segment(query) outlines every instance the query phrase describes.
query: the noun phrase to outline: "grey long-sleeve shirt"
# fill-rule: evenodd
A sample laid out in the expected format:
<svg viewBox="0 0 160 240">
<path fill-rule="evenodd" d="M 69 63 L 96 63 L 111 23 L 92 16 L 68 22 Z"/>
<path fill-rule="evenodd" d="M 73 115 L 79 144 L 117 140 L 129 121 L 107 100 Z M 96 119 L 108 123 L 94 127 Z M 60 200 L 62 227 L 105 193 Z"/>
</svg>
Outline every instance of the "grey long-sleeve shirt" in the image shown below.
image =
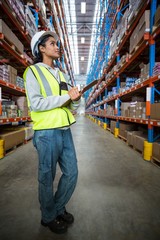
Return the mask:
<svg viewBox="0 0 160 240">
<path fill-rule="evenodd" d="M 50 110 L 55 108 L 60 107 L 67 102 L 70 98 L 71 97 L 67 94 L 60 96 L 49 96 L 45 98 L 41 95 L 40 88 L 40 86 L 31 69 L 29 69 L 26 76 L 26 89 L 27 93 L 31 106 L 31 110 L 36 111 L 34 112 Z M 43 63 L 37 63 L 38 66 L 44 66 L 54 75 L 58 82 L 60 82 L 59 75 L 58 73 L 59 69 L 57 68 L 54 69 L 47 65 Z M 79 104 L 80 101 L 73 101 L 69 106 L 71 110 L 74 110 L 78 108 Z"/>
</svg>

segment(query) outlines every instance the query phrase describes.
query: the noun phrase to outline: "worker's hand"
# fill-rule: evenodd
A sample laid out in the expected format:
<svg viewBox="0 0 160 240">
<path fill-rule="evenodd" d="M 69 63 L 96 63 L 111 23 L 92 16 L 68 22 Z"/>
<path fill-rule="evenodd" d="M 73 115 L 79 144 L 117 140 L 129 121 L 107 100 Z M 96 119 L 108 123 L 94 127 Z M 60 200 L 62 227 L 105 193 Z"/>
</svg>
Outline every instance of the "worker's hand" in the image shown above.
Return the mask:
<svg viewBox="0 0 160 240">
<path fill-rule="evenodd" d="M 81 92 L 79 92 L 78 87 L 74 87 L 72 88 L 68 91 L 68 95 L 69 94 L 71 100 L 74 101 L 78 101 L 81 97 Z"/>
</svg>

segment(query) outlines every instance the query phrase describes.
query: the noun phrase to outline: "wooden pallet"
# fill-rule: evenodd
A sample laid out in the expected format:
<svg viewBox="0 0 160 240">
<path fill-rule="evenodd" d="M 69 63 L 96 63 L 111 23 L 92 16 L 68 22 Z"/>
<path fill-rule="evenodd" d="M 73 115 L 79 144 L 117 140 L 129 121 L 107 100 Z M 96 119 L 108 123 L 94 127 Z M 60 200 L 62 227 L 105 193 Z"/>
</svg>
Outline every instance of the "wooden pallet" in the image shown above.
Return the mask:
<svg viewBox="0 0 160 240">
<path fill-rule="evenodd" d="M 143 155 L 143 150 L 140 150 L 136 148 L 133 146 L 133 150 L 134 150 Z"/>
<path fill-rule="evenodd" d="M 19 143 L 21 144 L 16 145 L 13 147 L 5 151 L 4 157 L 5 156 L 6 156 L 12 153 L 18 148 L 24 145 L 24 143 Z"/>
<path fill-rule="evenodd" d="M 151 164 L 152 163 L 158 167 L 160 168 L 160 160 L 159 160 L 155 157 L 152 156 L 151 160 Z"/>
<path fill-rule="evenodd" d="M 155 26 L 152 26 L 156 28 L 160 26 L 160 18 L 154 25 Z"/>
<path fill-rule="evenodd" d="M 27 140 L 24 140 L 24 144 L 26 144 L 30 142 L 33 138 L 33 137 Z"/>
<path fill-rule="evenodd" d="M 21 55 L 19 56 L 23 58 L 23 55 L 18 49 L 12 42 L 12 41 L 7 38 L 4 34 L 1 34 L 0 39 L 7 44 L 19 55 Z"/>
<path fill-rule="evenodd" d="M 144 40 L 144 35 L 137 44 L 132 50 L 130 53 L 132 57 L 133 54 L 134 56 L 134 54 L 139 48 L 143 42 Z"/>
<path fill-rule="evenodd" d="M 133 148 L 133 145 L 132 145 L 127 142 L 126 143 L 129 147 Z"/>
<path fill-rule="evenodd" d="M 125 142 L 128 140 L 124 137 L 120 135 L 117 136 Z"/>
<path fill-rule="evenodd" d="M 143 149 L 142 151 L 136 148 L 132 145 L 131 145 L 127 142 L 126 141 L 127 146 L 133 149 L 133 150 L 139 152 L 137 153 L 143 154 Z"/>
</svg>

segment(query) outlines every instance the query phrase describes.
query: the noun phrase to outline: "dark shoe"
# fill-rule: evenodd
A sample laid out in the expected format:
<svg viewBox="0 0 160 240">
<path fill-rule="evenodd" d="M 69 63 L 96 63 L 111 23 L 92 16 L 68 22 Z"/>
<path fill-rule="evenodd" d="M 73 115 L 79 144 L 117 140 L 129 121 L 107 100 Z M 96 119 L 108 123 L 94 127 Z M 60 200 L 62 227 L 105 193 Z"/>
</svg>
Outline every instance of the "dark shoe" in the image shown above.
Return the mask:
<svg viewBox="0 0 160 240">
<path fill-rule="evenodd" d="M 45 226 L 43 227 L 48 227 L 51 231 L 58 234 L 62 234 L 66 232 L 67 230 L 67 224 L 65 222 L 61 221 L 56 218 L 56 219 L 48 223 L 43 222 L 43 220 L 41 220 L 41 225 Z"/>
<path fill-rule="evenodd" d="M 72 214 L 67 212 L 66 210 L 63 214 L 57 216 L 57 220 L 62 221 L 68 224 L 72 224 L 74 222 L 74 218 Z"/>
</svg>

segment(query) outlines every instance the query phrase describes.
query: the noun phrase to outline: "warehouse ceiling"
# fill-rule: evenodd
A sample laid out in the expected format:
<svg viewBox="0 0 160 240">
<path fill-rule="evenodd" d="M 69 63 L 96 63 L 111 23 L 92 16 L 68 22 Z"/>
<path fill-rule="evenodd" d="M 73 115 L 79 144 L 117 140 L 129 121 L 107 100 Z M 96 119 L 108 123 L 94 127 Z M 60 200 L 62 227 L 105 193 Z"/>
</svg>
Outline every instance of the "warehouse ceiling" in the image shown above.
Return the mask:
<svg viewBox="0 0 160 240">
<path fill-rule="evenodd" d="M 93 40 L 95 36 L 96 30 L 96 18 L 97 6 L 96 4 L 100 1 L 94 0 L 85 0 L 87 1 L 81 0 L 83 1 L 77 0 L 63 0 L 67 27 L 70 44 L 71 49 L 73 66 L 74 70 L 74 73 L 77 77 L 76 81 L 80 81 L 81 85 L 86 83 L 86 77 L 90 63 L 93 47 Z M 86 6 L 86 13 L 81 13 L 81 2 L 85 2 Z"/>
</svg>

